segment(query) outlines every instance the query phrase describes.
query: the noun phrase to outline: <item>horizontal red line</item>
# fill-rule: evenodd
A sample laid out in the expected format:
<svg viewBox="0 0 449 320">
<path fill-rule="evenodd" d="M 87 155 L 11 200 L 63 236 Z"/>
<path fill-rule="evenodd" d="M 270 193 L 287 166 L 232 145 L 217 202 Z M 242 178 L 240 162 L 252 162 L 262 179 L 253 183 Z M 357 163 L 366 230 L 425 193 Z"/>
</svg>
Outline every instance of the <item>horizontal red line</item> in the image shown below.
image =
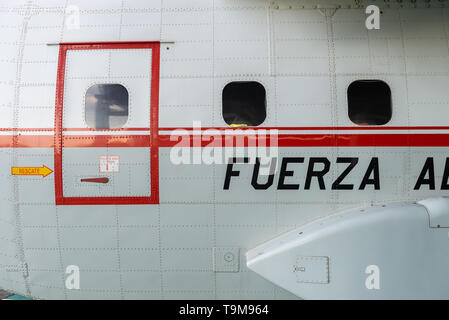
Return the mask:
<svg viewBox="0 0 449 320">
<path fill-rule="evenodd" d="M 0 128 L 0 132 L 6 132 L 23 131 L 27 131 L 44 132 L 50 132 L 55 130 L 52 128 Z"/>
<path fill-rule="evenodd" d="M 396 134 L 287 134 L 278 136 L 278 147 L 328 147 L 332 146 L 347 147 L 405 147 L 409 146 L 418 147 L 449 147 L 449 134 Z M 75 136 L 64 136 L 63 141 L 63 147 L 151 147 L 151 135 L 77 135 Z M 177 146 L 181 147 L 212 146 L 210 142 L 215 141 L 217 147 L 226 145 L 235 146 L 253 146 L 257 144 L 257 135 L 235 136 L 219 136 L 217 140 L 206 140 L 200 135 L 196 135 L 178 136 L 175 141 L 171 141 L 171 136 L 167 135 L 158 135 L 159 147 L 170 147 Z M 51 148 L 54 146 L 54 135 L 0 135 L 0 148 L 7 148 L 18 147 Z M 269 136 L 267 136 L 266 145 L 270 146 Z"/>
<path fill-rule="evenodd" d="M 289 134 L 285 135 L 278 135 L 278 147 L 330 147 L 334 146 L 343 147 L 405 147 L 409 146 L 422 147 L 445 147 L 449 146 L 449 134 L 414 134 L 412 135 L 406 134 L 331 134 Z M 159 135 L 159 147 L 171 147 L 175 146 L 182 147 L 204 146 L 213 146 L 210 141 L 206 141 L 200 140 L 201 136 L 187 136 L 188 138 L 181 139 L 181 135 L 177 141 L 171 141 L 170 136 Z M 223 146 L 227 145 L 232 146 L 256 146 L 258 137 L 254 135 L 250 136 L 244 136 L 244 138 L 236 136 L 221 136 L 217 144 Z M 270 146 L 269 140 L 267 140 L 265 145 Z"/>
<path fill-rule="evenodd" d="M 109 129 L 101 129 L 83 128 L 64 128 L 63 131 L 70 131 L 68 132 L 75 131 L 97 131 L 101 132 L 112 131 L 149 131 L 152 129 L 148 128 L 127 128 Z"/>
<path fill-rule="evenodd" d="M 63 147 L 71 147 L 69 148 L 78 147 L 150 147 L 150 141 L 151 137 L 148 135 L 126 135 L 128 136 L 120 135 L 116 136 L 112 135 L 95 135 L 90 136 L 65 136 L 63 139 Z M 0 148 L 10 148 L 14 147 L 23 148 L 54 148 L 54 135 L 0 135 Z"/>
<path fill-rule="evenodd" d="M 147 135 L 105 135 L 88 135 L 80 136 L 63 136 L 63 147 L 71 147 L 69 148 L 78 147 L 150 147 L 151 143 L 151 136 Z"/>
<path fill-rule="evenodd" d="M 159 44 L 159 41 L 155 42 L 156 41 L 122 41 L 118 42 L 102 42 L 80 43 L 60 43 L 60 45 L 64 47 L 68 50 L 83 50 L 90 49 L 88 50 L 105 49 L 150 49 L 154 48 L 156 44 Z"/>
<path fill-rule="evenodd" d="M 356 127 L 203 127 L 199 128 L 189 127 L 181 127 L 177 128 L 173 127 L 159 128 L 159 130 L 165 131 L 184 130 L 190 130 L 188 131 L 197 130 L 203 131 L 206 130 L 449 130 L 449 126 L 413 126 L 415 127 L 407 126 L 386 127 L 374 126 L 358 126 Z"/>
<path fill-rule="evenodd" d="M 119 204 L 124 205 L 128 204 L 130 205 L 149 204 L 153 203 L 151 197 L 65 197 L 62 199 L 58 199 L 56 204 L 59 205 L 100 205 Z"/>
<path fill-rule="evenodd" d="M 107 129 L 103 129 L 81 128 L 64 128 L 63 131 L 91 131 L 95 132 L 96 131 L 100 132 L 113 131 L 149 131 L 152 129 L 148 128 L 129 128 Z M 24 131 L 45 132 L 51 132 L 55 130 L 52 128 L 0 128 L 0 132 L 5 132 Z"/>
<path fill-rule="evenodd" d="M 407 126 L 397 127 L 361 126 L 356 127 L 204 127 L 200 128 L 186 127 L 164 127 L 158 129 L 161 131 L 188 130 L 188 131 L 197 130 L 205 131 L 206 130 L 272 130 L 449 130 L 449 126 Z M 63 131 L 139 131 L 150 131 L 150 128 L 129 128 L 107 129 L 77 128 L 64 128 Z M 41 131 L 50 132 L 55 130 L 52 128 L 0 128 L 0 132 L 27 131 Z"/>
<path fill-rule="evenodd" d="M 54 135 L 0 135 L 0 148 L 11 148 L 15 147 L 22 148 L 53 148 L 54 144 Z"/>
</svg>

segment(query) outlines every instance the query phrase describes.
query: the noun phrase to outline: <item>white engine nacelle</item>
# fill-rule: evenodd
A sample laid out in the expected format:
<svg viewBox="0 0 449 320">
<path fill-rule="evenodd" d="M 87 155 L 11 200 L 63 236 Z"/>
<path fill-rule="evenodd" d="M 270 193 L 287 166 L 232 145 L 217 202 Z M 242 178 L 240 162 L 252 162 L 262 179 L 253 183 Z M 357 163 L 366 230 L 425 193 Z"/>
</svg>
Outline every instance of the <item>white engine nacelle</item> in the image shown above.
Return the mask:
<svg viewBox="0 0 449 320">
<path fill-rule="evenodd" d="M 417 203 L 399 204 L 355 210 L 333 215 L 312 222 L 265 243 L 247 252 L 247 267 L 281 287 L 303 298 L 310 299 L 449 299 L 449 233 L 449 198 L 442 197 L 423 200 Z"/>
</svg>

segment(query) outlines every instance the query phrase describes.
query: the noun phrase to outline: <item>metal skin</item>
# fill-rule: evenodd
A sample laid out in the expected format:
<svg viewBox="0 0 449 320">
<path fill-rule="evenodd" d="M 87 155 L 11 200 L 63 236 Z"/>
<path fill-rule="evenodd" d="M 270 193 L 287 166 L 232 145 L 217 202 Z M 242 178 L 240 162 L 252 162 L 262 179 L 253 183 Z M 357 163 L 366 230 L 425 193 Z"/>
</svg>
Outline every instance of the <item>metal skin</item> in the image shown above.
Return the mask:
<svg viewBox="0 0 449 320">
<path fill-rule="evenodd" d="M 269 280 L 299 296 L 309 299 L 438 299 L 447 297 L 448 280 L 443 275 L 449 262 L 448 253 L 449 248 L 444 244 L 448 237 L 448 223 L 432 227 L 429 222 L 439 214 L 434 211 L 440 211 L 446 220 L 449 215 L 449 198 L 429 199 L 423 203 L 438 202 L 437 207 L 427 208 L 420 204 L 398 204 L 351 211 L 333 215 L 298 228 L 249 251 L 247 255 L 248 267 Z M 372 286 L 368 275 L 372 274 L 373 265 L 379 273 L 378 287 Z"/>
<path fill-rule="evenodd" d="M 392 3 L 381 7 L 380 31 L 365 29 L 365 7 L 370 1 L 244 0 L 185 0 L 5 1 L 0 6 L 0 288 L 34 299 L 202 299 L 395 298 L 449 298 L 446 223 L 447 204 L 443 200 L 433 215 L 428 200 L 417 205 L 413 202 L 448 195 L 449 97 L 449 14 L 446 1 L 423 1 Z M 172 151 L 177 147 L 189 153 L 190 162 L 211 143 L 209 129 L 216 129 L 213 140 L 221 145 L 230 140 L 249 151 L 255 136 L 270 128 L 278 130 L 277 165 L 272 177 L 261 175 L 255 162 L 174 164 Z M 365 126 L 352 123 L 348 116 L 347 88 L 353 81 L 363 79 L 383 80 L 391 89 L 393 118 L 384 126 Z M 260 126 L 252 128 L 231 127 L 223 120 L 222 89 L 232 81 L 258 81 L 266 90 L 266 119 Z M 85 98 L 88 88 L 96 84 L 122 84 L 129 93 L 129 118 L 123 128 L 110 130 L 90 129 L 85 120 Z M 313 227 L 306 244 L 295 238 L 257 257 L 258 250 L 298 231 Z M 79 266 L 80 288 L 67 286 L 68 266 Z M 369 282 L 371 269 L 379 272 L 379 282 Z M 115 168 L 102 170 L 102 158 Z M 339 212 L 350 210 L 337 224 Z M 200 120 L 202 128 L 192 128 Z M 340 179 L 350 164 L 354 166 Z"/>
</svg>

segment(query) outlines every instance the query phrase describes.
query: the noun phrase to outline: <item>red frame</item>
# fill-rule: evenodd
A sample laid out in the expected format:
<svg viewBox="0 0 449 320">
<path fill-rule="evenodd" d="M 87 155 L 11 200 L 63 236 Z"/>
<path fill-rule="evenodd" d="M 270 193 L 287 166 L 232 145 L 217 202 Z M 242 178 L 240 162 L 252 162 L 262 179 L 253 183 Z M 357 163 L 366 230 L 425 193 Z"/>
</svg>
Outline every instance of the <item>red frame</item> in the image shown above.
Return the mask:
<svg viewBox="0 0 449 320">
<path fill-rule="evenodd" d="M 59 46 L 59 53 L 57 73 L 54 136 L 54 151 L 55 199 L 56 205 L 121 205 L 144 204 L 159 204 L 159 152 L 158 129 L 159 85 L 160 53 L 160 42 L 97 42 L 95 43 L 61 43 Z M 66 63 L 66 55 L 68 50 L 100 50 L 103 49 L 152 49 L 151 91 L 150 112 L 151 114 L 149 143 L 144 143 L 150 147 L 151 161 L 151 193 L 150 197 L 64 197 L 63 192 L 62 159 L 63 138 L 63 131 L 71 129 L 62 127 L 63 113 L 63 103 L 64 83 Z M 107 136 L 97 136 L 100 141 L 108 141 Z"/>
</svg>

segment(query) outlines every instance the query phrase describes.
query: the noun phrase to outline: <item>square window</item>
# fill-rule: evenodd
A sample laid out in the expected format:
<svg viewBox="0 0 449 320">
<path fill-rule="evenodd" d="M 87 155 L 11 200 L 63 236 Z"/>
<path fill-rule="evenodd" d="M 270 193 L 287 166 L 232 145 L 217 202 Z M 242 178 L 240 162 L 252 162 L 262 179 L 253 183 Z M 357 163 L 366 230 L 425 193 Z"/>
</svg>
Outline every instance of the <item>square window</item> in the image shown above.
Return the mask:
<svg viewBox="0 0 449 320">
<path fill-rule="evenodd" d="M 392 114 L 391 89 L 386 82 L 379 80 L 357 80 L 350 84 L 347 91 L 348 105 L 348 115 L 352 122 L 359 125 L 383 125 L 387 123 L 391 120 Z"/>
<path fill-rule="evenodd" d="M 224 87 L 222 95 L 222 109 L 223 117 L 226 123 L 231 126 L 258 126 L 266 119 L 266 92 L 264 86 L 258 82 L 250 81 L 248 82 L 231 82 Z"/>
<path fill-rule="evenodd" d="M 117 129 L 123 127 L 126 123 L 128 119 L 129 105 L 128 107 L 129 97 L 127 89 L 122 84 L 97 84 L 92 86 L 87 90 L 85 98 L 85 119 L 88 126 L 94 129 Z"/>
</svg>

